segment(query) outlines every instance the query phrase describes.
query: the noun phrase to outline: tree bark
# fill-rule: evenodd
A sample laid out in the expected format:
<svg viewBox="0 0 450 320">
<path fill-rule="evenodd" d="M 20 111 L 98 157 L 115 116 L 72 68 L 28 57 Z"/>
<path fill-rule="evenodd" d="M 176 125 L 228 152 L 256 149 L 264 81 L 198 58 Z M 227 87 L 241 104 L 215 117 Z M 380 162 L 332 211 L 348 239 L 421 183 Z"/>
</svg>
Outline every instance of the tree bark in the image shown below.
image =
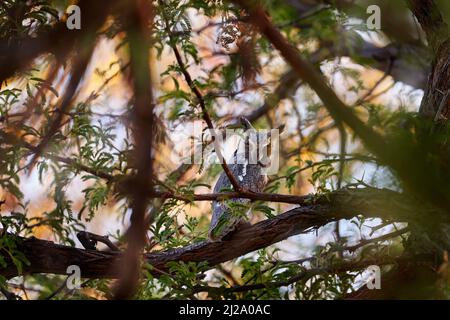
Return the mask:
<svg viewBox="0 0 450 320">
<path fill-rule="evenodd" d="M 385 189 L 342 189 L 316 199 L 311 204 L 292 209 L 278 216 L 238 230 L 222 241 L 218 242 L 203 241 L 184 247 L 146 254 L 144 259 L 157 270 L 166 270 L 166 264 L 171 261 L 196 262 L 207 262 L 210 267 L 265 247 L 297 234 L 307 232 L 333 221 L 340 219 L 350 219 L 361 214 L 367 217 L 378 217 L 398 221 L 408 221 L 414 218 L 410 213 L 416 211 L 426 214 L 428 210 L 401 194 Z M 119 272 L 120 260 L 123 256 L 121 252 L 86 250 L 57 244 L 47 241 L 34 238 L 18 238 L 17 249 L 24 253 L 30 263 L 22 268 L 25 274 L 39 273 L 66 274 L 68 265 L 76 265 L 80 267 L 82 278 L 118 278 Z M 8 263 L 6 268 L 0 269 L 0 274 L 8 278 L 19 276 L 16 266 L 4 255 Z"/>
<path fill-rule="evenodd" d="M 409 3 L 411 10 L 419 22 L 426 35 L 429 46 L 435 54 L 433 59 L 431 72 L 428 77 L 428 81 L 421 104 L 419 112 L 423 115 L 433 119 L 437 116 L 439 118 L 443 117 L 448 121 L 450 104 L 449 106 L 448 98 L 445 94 L 450 88 L 450 43 L 448 26 L 444 21 L 440 13 L 439 9 L 434 0 L 410 0 Z M 443 108 L 438 110 L 442 102 Z M 441 101 L 445 98 L 448 101 Z"/>
</svg>

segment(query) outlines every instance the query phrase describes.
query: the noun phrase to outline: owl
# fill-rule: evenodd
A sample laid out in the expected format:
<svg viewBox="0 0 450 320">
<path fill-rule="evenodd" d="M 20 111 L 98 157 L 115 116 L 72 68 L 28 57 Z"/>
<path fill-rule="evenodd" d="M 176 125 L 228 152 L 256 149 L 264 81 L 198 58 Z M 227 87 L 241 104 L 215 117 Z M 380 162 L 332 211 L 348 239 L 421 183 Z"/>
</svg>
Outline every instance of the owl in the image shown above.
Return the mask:
<svg viewBox="0 0 450 320">
<path fill-rule="evenodd" d="M 244 132 L 243 139 L 239 142 L 238 147 L 234 153 L 232 161 L 228 164 L 230 170 L 238 182 L 244 189 L 255 192 L 262 192 L 267 184 L 267 176 L 265 170 L 270 164 L 270 153 L 271 149 L 270 136 L 270 132 L 257 132 L 246 118 L 241 118 L 241 123 L 244 128 Z M 237 227 L 241 223 L 248 219 L 251 210 L 247 209 L 251 199 L 236 198 L 225 201 L 212 201 L 212 217 L 209 229 L 208 236 L 210 241 L 219 241 Z M 225 172 L 222 172 L 214 188 L 215 193 L 232 190 L 232 186 Z"/>
</svg>

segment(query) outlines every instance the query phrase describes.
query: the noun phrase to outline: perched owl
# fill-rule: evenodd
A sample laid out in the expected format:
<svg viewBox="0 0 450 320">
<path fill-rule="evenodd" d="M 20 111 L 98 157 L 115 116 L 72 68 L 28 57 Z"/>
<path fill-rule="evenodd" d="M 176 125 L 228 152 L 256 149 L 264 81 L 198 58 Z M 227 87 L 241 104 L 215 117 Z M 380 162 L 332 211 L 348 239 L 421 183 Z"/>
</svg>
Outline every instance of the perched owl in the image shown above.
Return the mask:
<svg viewBox="0 0 450 320">
<path fill-rule="evenodd" d="M 270 132 L 257 132 L 246 118 L 241 118 L 241 122 L 244 128 L 244 136 L 239 143 L 237 150 L 233 153 L 233 161 L 228 165 L 232 173 L 238 182 L 244 189 L 256 192 L 262 192 L 267 182 L 267 176 L 264 169 L 270 165 Z M 237 198 L 226 201 L 212 201 L 212 217 L 208 235 L 211 241 L 219 241 L 229 233 L 235 229 L 237 225 L 246 220 L 250 212 L 244 208 L 249 204 L 250 199 Z M 222 172 L 214 188 L 214 192 L 222 192 L 233 188 L 225 172 Z M 242 212 L 243 208 L 246 212 Z"/>
</svg>

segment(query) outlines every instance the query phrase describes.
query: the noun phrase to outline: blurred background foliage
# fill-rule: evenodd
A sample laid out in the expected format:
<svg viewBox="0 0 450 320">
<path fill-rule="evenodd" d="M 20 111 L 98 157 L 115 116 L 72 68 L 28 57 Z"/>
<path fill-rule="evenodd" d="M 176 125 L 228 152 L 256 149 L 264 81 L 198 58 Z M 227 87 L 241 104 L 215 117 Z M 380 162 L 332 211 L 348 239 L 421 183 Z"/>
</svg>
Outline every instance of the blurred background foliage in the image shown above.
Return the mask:
<svg viewBox="0 0 450 320">
<path fill-rule="evenodd" d="M 261 1 L 271 22 L 301 54 L 325 75 L 329 85 L 366 125 L 378 132 L 389 145 L 390 158 L 400 161 L 410 180 L 370 152 L 348 126 L 333 120 L 314 91 L 298 79 L 269 41 L 260 35 L 245 11 L 233 3 L 216 0 L 153 1 L 154 19 L 151 28 L 150 43 L 150 66 L 154 96 L 154 186 L 160 192 L 170 191 L 186 197 L 210 192 L 222 168 L 214 160 L 214 153 L 206 154 L 203 164 L 183 165 L 183 156 L 192 152 L 194 141 L 208 142 L 192 135 L 193 126 L 202 122 L 202 111 L 192 86 L 198 89 L 217 129 L 234 126 L 239 116 L 246 115 L 259 130 L 286 125 L 280 144 L 280 171 L 270 177 L 266 192 L 298 195 L 325 194 L 344 188 L 387 188 L 397 192 L 405 192 L 440 211 L 448 210 L 450 190 L 447 116 L 424 117 L 419 109 L 435 54 L 418 22 L 403 1 Z M 18 269 L 27 264 L 27 259 L 15 246 L 14 235 L 39 238 L 80 247 L 75 233 L 85 230 L 108 236 L 121 248 L 125 247 L 124 235 L 130 220 L 129 198 L 119 183 L 136 172 L 131 156 L 135 146 L 132 136 L 133 91 L 129 84 L 130 66 L 126 20 L 114 8 L 99 22 L 94 36 L 88 35 L 90 22 L 102 5 L 92 5 L 92 12 L 81 11 L 82 28 L 75 48 L 67 45 L 67 39 L 52 38 L 50 50 L 39 55 L 14 73 L 2 78 L 0 93 L 0 192 L 1 207 L 0 269 L 6 265 L 4 255 L 11 257 Z M 406 223 L 362 216 L 334 222 L 211 268 L 208 264 L 172 262 L 165 274 L 155 278 L 148 264 L 135 299 L 338 299 L 363 286 L 368 271 L 359 262 L 381 255 L 399 257 L 405 250 L 409 232 L 394 233 L 407 227 Z M 65 10 L 71 1 L 27 0 L 5 0 L 0 5 L 0 64 L 11 57 L 11 48 L 17 48 L 17 59 L 21 59 L 27 43 L 64 25 Z M 151 206 L 157 212 L 147 234 L 146 251 L 155 251 L 183 247 L 206 239 L 211 210 L 209 202 L 185 202 L 167 199 Z M 0 287 L 24 299 L 110 299 L 114 280 L 84 279 L 81 290 L 68 290 L 65 286 L 66 276 L 30 274 L 8 280 L 0 275 Z M 260 202 L 251 220 L 255 223 L 295 207 L 291 204 Z M 436 225 L 448 222 L 448 215 L 419 218 L 416 234 L 436 234 Z M 368 30 L 366 7 L 375 2 L 381 7 L 382 31 Z M 449 7 L 447 1 L 436 1 L 444 21 L 448 21 Z M 440 283 L 442 297 L 448 298 L 448 277 Z M 450 242 L 430 239 L 443 253 Z M 234 152 L 235 142 L 231 141 L 224 148 L 227 158 Z M 64 97 L 72 88 L 66 108 L 62 109 Z M 194 85 L 186 83 L 185 71 L 190 74 Z M 116 5 L 130 6 L 129 1 L 117 1 Z M 387 263 L 381 270 L 388 271 L 394 267 Z M 55 119 L 61 120 L 54 129 Z"/>
</svg>

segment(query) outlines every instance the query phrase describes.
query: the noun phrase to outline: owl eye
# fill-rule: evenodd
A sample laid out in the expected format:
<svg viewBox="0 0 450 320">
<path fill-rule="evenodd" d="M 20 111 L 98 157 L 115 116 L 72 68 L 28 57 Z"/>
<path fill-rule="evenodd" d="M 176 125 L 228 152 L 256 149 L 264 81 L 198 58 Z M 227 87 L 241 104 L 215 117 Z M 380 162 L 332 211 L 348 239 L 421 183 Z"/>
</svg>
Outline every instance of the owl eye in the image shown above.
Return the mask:
<svg viewBox="0 0 450 320">
<path fill-rule="evenodd" d="M 271 143 L 269 143 L 266 148 L 267 148 L 267 154 L 270 155 L 271 155 Z"/>
</svg>

